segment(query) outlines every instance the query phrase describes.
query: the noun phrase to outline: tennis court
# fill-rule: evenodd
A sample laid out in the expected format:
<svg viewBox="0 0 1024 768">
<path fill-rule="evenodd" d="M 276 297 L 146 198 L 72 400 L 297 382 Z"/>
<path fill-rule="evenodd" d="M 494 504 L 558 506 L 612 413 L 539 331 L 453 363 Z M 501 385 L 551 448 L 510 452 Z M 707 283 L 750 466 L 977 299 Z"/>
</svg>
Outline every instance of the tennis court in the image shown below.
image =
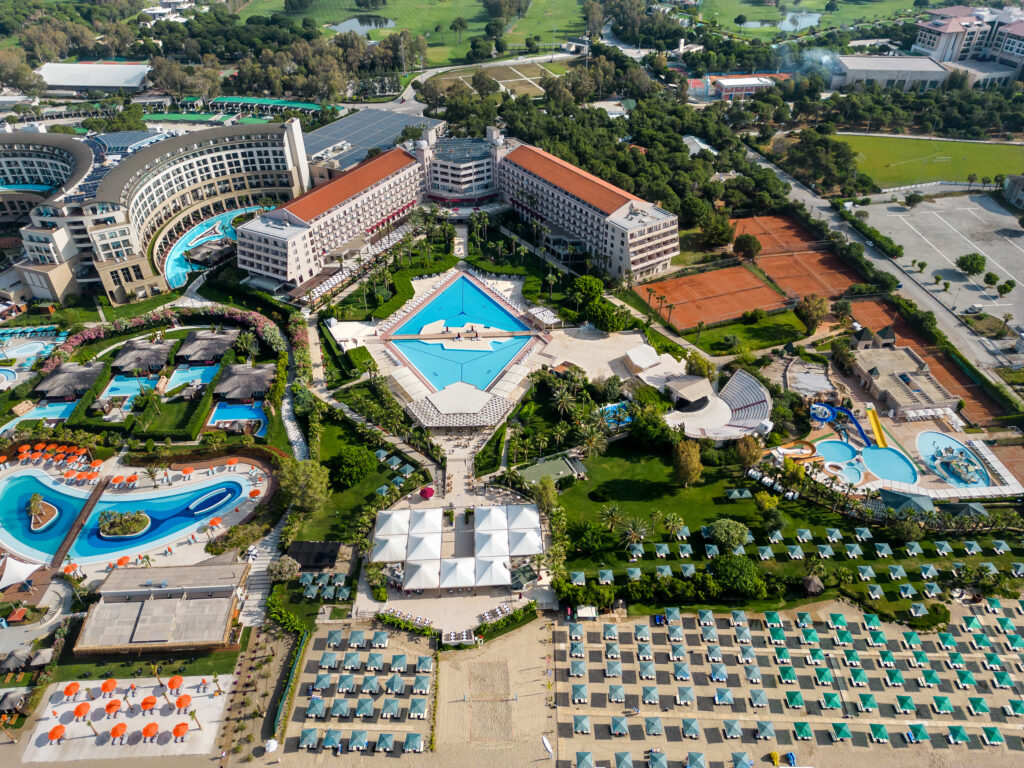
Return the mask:
<svg viewBox="0 0 1024 768">
<path fill-rule="evenodd" d="M 762 246 L 762 254 L 784 253 L 812 249 L 820 245 L 813 235 L 794 219 L 774 215 L 769 216 L 755 216 L 731 220 L 735 228 L 735 235 L 749 234 L 756 236 Z"/>
<path fill-rule="evenodd" d="M 783 307 L 786 299 L 760 280 L 750 271 L 743 267 L 731 267 L 634 287 L 634 291 L 646 302 L 652 303 L 655 308 L 661 307 L 661 316 L 669 323 L 680 329 L 694 328 L 701 321 L 710 324 L 737 318 L 745 311 L 757 308 L 768 310 Z M 666 297 L 663 303 L 658 300 L 662 296 Z M 648 288 L 653 289 L 653 294 L 648 293 Z"/>
<path fill-rule="evenodd" d="M 926 345 L 918 333 L 909 326 L 893 305 L 877 300 L 852 302 L 852 314 L 856 321 L 876 332 L 884 327 L 893 325 L 898 345 L 912 347 L 928 365 L 931 373 L 945 388 L 965 401 L 964 414 L 973 422 L 983 425 L 989 424 L 994 418 L 1005 415 L 1002 409 L 985 394 L 980 386 L 975 382 L 942 352 Z"/>
<path fill-rule="evenodd" d="M 854 283 L 861 282 L 857 273 L 838 256 L 832 252 L 813 250 L 795 253 L 759 256 L 756 261 L 757 265 L 777 283 L 788 294 L 797 297 L 813 294 L 832 298 L 840 296 Z"/>
</svg>

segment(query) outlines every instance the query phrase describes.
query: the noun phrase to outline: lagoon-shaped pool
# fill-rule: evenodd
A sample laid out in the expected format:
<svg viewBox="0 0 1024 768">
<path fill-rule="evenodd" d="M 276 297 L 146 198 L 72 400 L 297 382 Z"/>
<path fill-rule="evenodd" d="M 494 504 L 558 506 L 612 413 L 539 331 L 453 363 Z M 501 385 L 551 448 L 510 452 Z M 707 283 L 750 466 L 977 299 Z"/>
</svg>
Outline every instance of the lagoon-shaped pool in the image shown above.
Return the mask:
<svg viewBox="0 0 1024 768">
<path fill-rule="evenodd" d="M 77 562 L 84 563 L 108 560 L 122 553 L 134 554 L 172 543 L 187 531 L 194 530 L 215 514 L 226 514 L 246 498 L 252 487 L 247 475 L 230 473 L 170 486 L 161 486 L 150 491 L 130 494 L 108 493 L 102 496 L 70 549 L 69 555 Z M 50 560 L 66 536 L 92 490 L 89 486 L 69 486 L 38 469 L 28 468 L 0 478 L 0 544 L 23 557 L 45 563 Z M 99 537 L 98 516 L 105 510 L 124 512 L 143 510 L 151 519 L 150 527 L 141 535 L 125 539 L 108 540 Z M 29 529 L 30 518 L 25 511 L 30 498 L 36 492 L 59 511 L 57 519 L 42 531 L 34 532 Z"/>
<path fill-rule="evenodd" d="M 921 457 L 930 469 L 948 483 L 956 487 L 986 487 L 991 485 L 991 478 L 978 456 L 959 441 L 943 433 L 935 431 L 923 431 L 917 435 L 917 447 Z"/>
</svg>

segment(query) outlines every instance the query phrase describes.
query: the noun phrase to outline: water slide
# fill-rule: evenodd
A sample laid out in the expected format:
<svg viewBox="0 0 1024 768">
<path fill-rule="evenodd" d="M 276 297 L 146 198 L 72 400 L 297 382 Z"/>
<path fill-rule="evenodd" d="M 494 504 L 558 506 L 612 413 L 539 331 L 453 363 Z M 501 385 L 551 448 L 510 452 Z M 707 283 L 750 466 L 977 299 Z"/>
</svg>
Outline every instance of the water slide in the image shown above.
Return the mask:
<svg viewBox="0 0 1024 768">
<path fill-rule="evenodd" d="M 841 407 L 836 407 L 822 403 L 813 403 L 810 410 L 812 418 L 816 419 L 825 423 L 833 421 L 839 413 L 844 414 L 855 427 L 866 446 L 872 445 L 872 442 L 863 428 L 852 412 L 845 408 Z M 879 433 L 882 431 L 879 426 Z"/>
<path fill-rule="evenodd" d="M 884 448 L 888 447 L 886 438 L 882 429 L 879 418 L 876 411 L 872 406 L 868 406 L 866 410 L 876 442 L 878 446 Z"/>
</svg>

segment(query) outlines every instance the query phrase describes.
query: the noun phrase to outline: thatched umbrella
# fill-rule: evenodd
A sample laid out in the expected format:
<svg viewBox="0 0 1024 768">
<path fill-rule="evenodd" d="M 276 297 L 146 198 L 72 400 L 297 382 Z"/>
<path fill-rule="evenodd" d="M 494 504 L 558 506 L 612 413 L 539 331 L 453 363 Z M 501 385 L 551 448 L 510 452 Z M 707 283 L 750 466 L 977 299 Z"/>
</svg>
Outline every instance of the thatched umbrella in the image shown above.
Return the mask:
<svg viewBox="0 0 1024 768">
<path fill-rule="evenodd" d="M 815 575 L 804 577 L 803 582 L 803 588 L 807 596 L 817 596 L 822 594 L 824 590 L 824 586 L 820 578 Z"/>
</svg>

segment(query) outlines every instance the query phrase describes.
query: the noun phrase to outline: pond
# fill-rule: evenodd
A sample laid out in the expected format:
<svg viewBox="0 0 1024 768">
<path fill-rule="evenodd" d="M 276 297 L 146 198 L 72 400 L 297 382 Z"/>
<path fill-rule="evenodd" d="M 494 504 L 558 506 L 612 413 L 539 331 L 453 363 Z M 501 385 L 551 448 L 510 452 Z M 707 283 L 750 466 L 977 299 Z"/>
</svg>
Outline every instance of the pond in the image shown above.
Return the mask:
<svg viewBox="0 0 1024 768">
<path fill-rule="evenodd" d="M 744 28 L 752 28 L 750 29 L 769 27 L 775 27 L 784 32 L 793 32 L 802 30 L 817 25 L 821 19 L 822 13 L 800 12 L 798 13 L 790 13 L 780 22 L 772 21 L 768 20 L 764 21 L 748 21 L 741 25 Z"/>
<path fill-rule="evenodd" d="M 391 19 L 377 15 L 359 15 L 335 24 L 328 25 L 329 28 L 339 33 L 348 32 L 356 32 L 361 35 L 365 35 L 369 32 L 375 29 L 394 27 L 396 22 Z"/>
</svg>

